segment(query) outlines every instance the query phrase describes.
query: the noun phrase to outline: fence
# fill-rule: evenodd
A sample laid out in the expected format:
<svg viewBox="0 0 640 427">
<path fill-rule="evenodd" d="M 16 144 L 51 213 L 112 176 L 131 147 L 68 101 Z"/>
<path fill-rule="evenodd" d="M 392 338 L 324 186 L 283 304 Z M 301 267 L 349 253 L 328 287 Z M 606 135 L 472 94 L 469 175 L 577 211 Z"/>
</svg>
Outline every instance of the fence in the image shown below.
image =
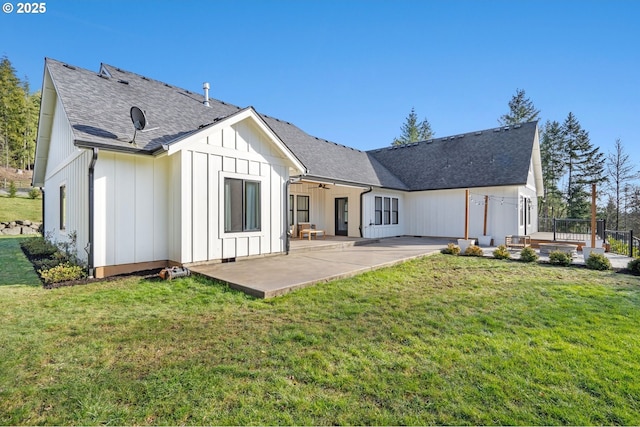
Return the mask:
<svg viewBox="0 0 640 427">
<path fill-rule="evenodd" d="M 591 220 L 587 219 L 569 219 L 547 218 L 540 218 L 539 223 L 538 230 L 542 232 L 553 232 L 553 236 L 554 241 L 560 240 L 577 241 L 586 241 L 590 239 L 591 233 Z M 602 219 L 596 221 L 596 235 L 605 240 L 606 221 Z"/>
<path fill-rule="evenodd" d="M 0 189 L 6 190 L 8 191 L 11 182 L 13 181 L 15 186 L 17 190 L 22 191 L 27 191 L 31 189 L 31 181 L 29 180 L 18 180 L 0 179 Z"/>
<path fill-rule="evenodd" d="M 627 231 L 606 230 L 606 240 L 609 244 L 609 251 L 615 253 L 631 257 L 636 257 L 640 256 L 640 239 L 634 236 L 633 230 Z"/>
</svg>

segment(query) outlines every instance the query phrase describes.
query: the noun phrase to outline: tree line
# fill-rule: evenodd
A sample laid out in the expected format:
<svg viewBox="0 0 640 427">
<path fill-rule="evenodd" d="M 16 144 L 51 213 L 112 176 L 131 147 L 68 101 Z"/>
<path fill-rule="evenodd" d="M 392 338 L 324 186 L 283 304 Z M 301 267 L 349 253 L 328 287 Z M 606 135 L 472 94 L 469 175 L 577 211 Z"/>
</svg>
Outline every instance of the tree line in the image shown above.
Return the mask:
<svg viewBox="0 0 640 427">
<path fill-rule="evenodd" d="M 598 217 L 607 220 L 607 228 L 618 230 L 640 230 L 640 187 L 638 183 L 640 176 L 637 166 L 626 152 L 623 143 L 620 139 L 616 139 L 612 151 L 606 154 L 591 142 L 588 131 L 582 127 L 578 118 L 570 111 L 563 121 L 549 120 L 539 126 L 540 144 L 544 191 L 544 196 L 539 199 L 539 215 L 540 219 L 561 218 L 572 218 L 585 219 L 590 217 L 591 197 L 591 184 L 597 184 L 600 203 L 604 205 L 598 207 Z M 509 111 L 498 118 L 498 122 L 502 127 L 533 121 L 540 121 L 540 111 L 526 95 L 525 90 L 517 89 L 508 104 Z M 434 134 L 426 118 L 420 123 L 413 107 L 401 129 L 401 135 L 393 140 L 392 145 L 406 144 L 430 139 Z M 429 133 L 422 133 L 422 129 L 428 129 Z"/>
<path fill-rule="evenodd" d="M 41 95 L 39 91 L 32 93 L 30 87 L 28 79 L 22 80 L 17 77 L 16 71 L 8 58 L 4 56 L 0 61 L 0 165 L 6 167 L 27 170 L 31 169 L 34 162 L 36 138 Z"/>
</svg>

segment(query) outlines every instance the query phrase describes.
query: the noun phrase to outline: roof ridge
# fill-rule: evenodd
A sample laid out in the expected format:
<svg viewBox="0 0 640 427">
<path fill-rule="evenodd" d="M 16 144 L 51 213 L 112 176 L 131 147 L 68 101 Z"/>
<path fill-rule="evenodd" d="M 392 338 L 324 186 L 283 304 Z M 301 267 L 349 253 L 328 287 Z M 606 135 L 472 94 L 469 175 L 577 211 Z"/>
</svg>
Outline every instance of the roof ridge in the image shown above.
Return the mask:
<svg viewBox="0 0 640 427">
<path fill-rule="evenodd" d="M 513 129 L 520 129 L 526 125 L 537 124 L 539 120 L 532 120 L 532 121 L 514 124 L 510 125 L 506 125 L 490 128 L 461 133 L 435 138 L 431 138 L 426 140 L 418 141 L 406 144 L 402 144 L 394 146 L 393 145 L 375 148 L 365 151 L 368 152 L 379 152 L 380 150 L 391 149 L 397 149 L 406 148 L 426 143 L 440 142 L 462 138 L 466 136 L 479 136 L 486 132 L 492 132 L 507 131 Z"/>
<path fill-rule="evenodd" d="M 165 87 L 169 88 L 192 95 L 196 95 L 204 101 L 204 95 L 199 92 L 194 92 L 188 89 L 167 83 L 163 81 L 140 74 L 135 72 L 129 71 L 113 65 L 105 63 L 101 63 L 101 67 L 105 66 L 114 70 L 120 73 L 132 75 L 137 77 L 143 80 L 161 85 Z M 209 102 L 213 101 L 221 104 L 236 108 L 240 110 L 244 108 L 231 103 L 229 103 L 213 97 L 209 97 Z"/>
</svg>

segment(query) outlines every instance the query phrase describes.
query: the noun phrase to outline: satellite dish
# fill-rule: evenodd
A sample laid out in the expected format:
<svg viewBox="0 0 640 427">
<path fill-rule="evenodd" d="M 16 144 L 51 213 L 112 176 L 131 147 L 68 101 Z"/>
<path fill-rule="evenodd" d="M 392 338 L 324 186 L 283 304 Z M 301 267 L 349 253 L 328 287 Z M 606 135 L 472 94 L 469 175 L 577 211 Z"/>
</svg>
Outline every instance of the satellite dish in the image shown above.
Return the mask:
<svg viewBox="0 0 640 427">
<path fill-rule="evenodd" d="M 146 117 L 143 111 L 138 107 L 133 106 L 130 110 L 130 116 L 136 130 L 143 130 L 145 127 L 147 122 Z"/>
<path fill-rule="evenodd" d="M 147 121 L 145 114 L 139 107 L 133 106 L 130 110 L 131 119 L 135 129 L 133 139 L 129 142 L 135 145 L 135 139 L 137 131 L 141 131 L 146 127 Z"/>
</svg>

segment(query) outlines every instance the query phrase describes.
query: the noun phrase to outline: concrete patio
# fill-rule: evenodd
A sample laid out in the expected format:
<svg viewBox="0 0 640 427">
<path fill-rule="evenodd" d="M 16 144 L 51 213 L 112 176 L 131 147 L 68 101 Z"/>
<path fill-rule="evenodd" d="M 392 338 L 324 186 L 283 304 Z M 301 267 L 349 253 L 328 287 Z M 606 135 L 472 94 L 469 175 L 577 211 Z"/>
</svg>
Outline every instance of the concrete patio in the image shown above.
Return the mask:
<svg viewBox="0 0 640 427">
<path fill-rule="evenodd" d="M 281 255 L 248 259 L 230 263 L 210 263 L 190 266 L 191 271 L 226 283 L 231 287 L 260 298 L 269 298 L 285 294 L 294 290 L 341 278 L 351 277 L 364 272 L 398 264 L 416 258 L 437 253 L 453 240 L 444 238 L 398 237 L 378 240 L 332 237 L 327 239 L 299 240 L 295 239 L 291 241 L 291 251 L 289 255 Z M 611 253 L 606 253 L 614 269 L 624 269 L 631 258 Z M 574 264 L 585 265 L 581 251 L 573 259 Z M 483 247 L 484 255 L 492 258 L 495 247 Z M 511 250 L 513 260 L 519 258 L 519 251 Z M 539 261 L 548 261 L 548 257 L 542 256 Z"/>
<path fill-rule="evenodd" d="M 298 250 L 293 250 L 287 255 L 248 259 L 230 263 L 205 264 L 190 266 L 191 271 L 227 283 L 231 287 L 260 298 L 268 298 L 284 294 L 294 290 L 340 278 L 350 277 L 368 271 L 404 262 L 408 260 L 439 252 L 451 240 L 432 238 L 400 237 L 369 241 L 354 239 L 311 240 L 318 243 L 304 245 L 294 241 L 292 247 L 299 246 Z M 310 247 L 316 250 L 303 250 Z"/>
</svg>

